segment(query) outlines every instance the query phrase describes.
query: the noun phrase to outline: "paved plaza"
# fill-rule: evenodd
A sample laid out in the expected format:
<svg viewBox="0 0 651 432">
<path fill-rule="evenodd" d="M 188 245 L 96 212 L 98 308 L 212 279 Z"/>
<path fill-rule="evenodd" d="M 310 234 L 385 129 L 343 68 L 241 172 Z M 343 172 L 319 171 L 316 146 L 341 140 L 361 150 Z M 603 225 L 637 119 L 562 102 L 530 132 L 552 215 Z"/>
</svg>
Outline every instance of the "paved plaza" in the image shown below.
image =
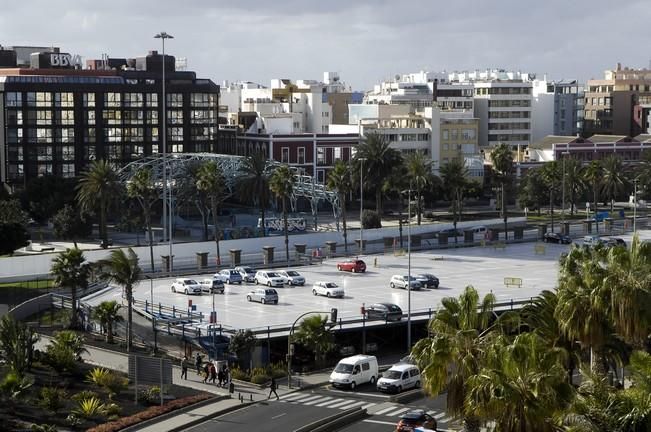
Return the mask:
<svg viewBox="0 0 651 432">
<path fill-rule="evenodd" d="M 231 328 L 263 328 L 269 326 L 285 326 L 290 324 L 301 314 L 308 311 L 328 311 L 336 306 L 340 318 L 361 318 L 360 311 L 362 304 L 389 302 L 398 304 L 406 314 L 408 306 L 408 292 L 401 289 L 391 289 L 388 282 L 393 274 L 408 274 L 408 256 L 388 255 L 359 256 L 367 263 L 367 273 L 355 274 L 336 271 L 336 259 L 325 260 L 323 264 L 296 268 L 306 279 L 306 286 L 278 288 L 279 305 L 254 303 L 246 301 L 246 294 L 254 288 L 255 284 L 226 285 L 225 294 L 214 294 L 218 323 Z M 522 300 L 535 296 L 543 290 L 554 288 L 556 284 L 559 255 L 571 247 L 566 245 L 544 244 L 544 255 L 540 248 L 536 251 L 535 243 L 508 244 L 503 250 L 490 247 L 474 247 L 411 253 L 411 271 L 413 275 L 423 272 L 434 273 L 440 280 L 440 288 L 412 291 L 411 304 L 413 312 L 438 309 L 442 297 L 458 296 L 467 285 L 473 285 L 481 295 L 492 292 L 496 295 L 498 302 L 513 300 Z M 197 307 L 197 312 L 203 312 L 207 319 L 212 309 L 213 295 L 188 296 L 170 291 L 173 278 L 153 279 L 153 296 L 155 304 L 174 305 L 181 311 L 186 311 L 189 298 Z M 311 285 L 317 281 L 328 281 L 337 283 L 345 288 L 345 298 L 339 299 L 313 296 Z M 121 300 L 121 290 L 116 288 L 107 290 L 84 300 L 88 304 L 95 305 L 105 300 Z M 145 280 L 134 289 L 134 296 L 136 300 L 151 301 L 150 281 Z M 504 285 L 504 277 L 522 278 L 522 287 Z M 651 231 L 641 231 L 641 238 L 651 238 Z M 628 244 L 631 240 L 631 235 L 622 235 Z M 190 278 L 200 279 L 211 275 L 197 275 Z"/>
</svg>

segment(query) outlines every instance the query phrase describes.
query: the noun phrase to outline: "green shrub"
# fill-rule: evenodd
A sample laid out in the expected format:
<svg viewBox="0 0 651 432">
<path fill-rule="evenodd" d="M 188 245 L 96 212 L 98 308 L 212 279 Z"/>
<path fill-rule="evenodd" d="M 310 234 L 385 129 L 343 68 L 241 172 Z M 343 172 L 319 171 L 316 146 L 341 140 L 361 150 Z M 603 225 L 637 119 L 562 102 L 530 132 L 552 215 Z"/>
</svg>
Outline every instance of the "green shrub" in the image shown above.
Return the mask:
<svg viewBox="0 0 651 432">
<path fill-rule="evenodd" d="M 158 386 L 152 386 L 140 391 L 139 394 L 139 399 L 146 403 L 151 404 L 156 404 L 160 403 L 161 391 Z"/>
<path fill-rule="evenodd" d="M 257 367 L 256 367 L 252 369 L 250 373 L 251 376 L 258 375 L 267 375 L 268 373 L 268 372 L 267 368 Z"/>
<path fill-rule="evenodd" d="M 3 397 L 13 401 L 26 395 L 28 389 L 34 384 L 33 380 L 26 377 L 21 377 L 17 372 L 9 372 L 0 383 L 0 393 Z"/>
<path fill-rule="evenodd" d="M 266 383 L 271 379 L 269 375 L 265 374 L 255 374 L 257 375 L 252 375 L 251 380 L 252 383 L 260 385 Z"/>
<path fill-rule="evenodd" d="M 287 370 L 285 369 L 279 369 L 275 368 L 271 370 L 270 375 L 276 379 L 284 377 L 287 375 Z"/>
<path fill-rule="evenodd" d="M 248 381 L 250 380 L 250 376 L 247 372 L 242 370 L 238 368 L 234 368 L 232 369 L 231 370 L 231 378 L 234 379 L 242 381 Z"/>
<path fill-rule="evenodd" d="M 103 377 L 100 385 L 108 391 L 109 400 L 113 400 L 113 397 L 117 395 L 128 387 L 128 379 L 124 378 L 119 374 L 115 372 L 110 372 Z"/>
<path fill-rule="evenodd" d="M 76 372 L 78 367 L 76 355 L 72 347 L 62 344 L 52 344 L 48 345 L 44 360 L 44 362 L 55 370 L 71 373 Z"/>
<path fill-rule="evenodd" d="M 362 220 L 363 228 L 366 229 L 381 228 L 381 219 L 379 215 L 376 211 L 370 210 L 364 210 L 362 216 Z"/>
<path fill-rule="evenodd" d="M 118 405 L 114 403 L 109 403 L 104 405 L 105 414 L 110 418 L 114 416 L 118 416 L 121 414 L 122 408 Z"/>
<path fill-rule="evenodd" d="M 94 398 L 99 398 L 99 394 L 93 391 L 89 390 L 83 390 L 71 396 L 71 399 L 78 402 L 81 400 L 86 399 Z"/>
<path fill-rule="evenodd" d="M 66 392 L 62 389 L 55 387 L 43 387 L 40 392 L 40 399 L 39 404 L 44 408 L 50 411 L 55 413 L 65 405 L 65 401 L 67 397 Z"/>
<path fill-rule="evenodd" d="M 31 430 L 35 432 L 57 432 L 58 428 L 54 425 L 48 424 L 32 424 L 31 426 Z"/>
<path fill-rule="evenodd" d="M 88 419 L 92 419 L 104 416 L 106 412 L 105 407 L 101 400 L 98 398 L 90 398 L 88 399 L 84 399 L 78 402 L 78 407 L 72 412 L 82 418 Z"/>
<path fill-rule="evenodd" d="M 87 377 L 87 381 L 101 387 L 103 386 L 102 382 L 103 383 L 110 371 L 105 368 L 97 367 L 88 372 Z"/>
</svg>

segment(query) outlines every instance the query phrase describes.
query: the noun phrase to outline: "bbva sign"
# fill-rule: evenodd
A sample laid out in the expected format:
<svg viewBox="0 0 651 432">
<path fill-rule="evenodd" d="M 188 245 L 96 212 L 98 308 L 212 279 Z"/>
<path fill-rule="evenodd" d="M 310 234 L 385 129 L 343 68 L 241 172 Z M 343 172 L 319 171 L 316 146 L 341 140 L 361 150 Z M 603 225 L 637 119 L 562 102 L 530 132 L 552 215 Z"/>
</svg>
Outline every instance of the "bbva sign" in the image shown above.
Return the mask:
<svg viewBox="0 0 651 432">
<path fill-rule="evenodd" d="M 54 54 L 50 54 L 50 65 L 53 66 L 65 67 L 74 66 L 81 66 L 82 64 L 81 56 L 68 54 L 52 53 Z"/>
</svg>

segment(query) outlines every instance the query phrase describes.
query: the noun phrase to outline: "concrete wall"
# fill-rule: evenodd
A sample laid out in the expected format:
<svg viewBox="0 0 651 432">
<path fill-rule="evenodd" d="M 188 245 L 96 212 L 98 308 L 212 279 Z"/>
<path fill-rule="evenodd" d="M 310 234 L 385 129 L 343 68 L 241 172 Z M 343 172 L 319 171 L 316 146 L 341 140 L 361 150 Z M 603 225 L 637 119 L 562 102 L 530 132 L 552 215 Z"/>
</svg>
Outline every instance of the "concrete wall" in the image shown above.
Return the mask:
<svg viewBox="0 0 651 432">
<path fill-rule="evenodd" d="M 0 259 L 0 274 L 2 279 L 22 279 L 49 274 L 52 260 L 56 257 L 56 252 L 38 255 L 6 257 Z M 284 256 L 284 235 L 267 237 L 220 241 L 220 254 L 222 263 L 230 263 L 229 249 L 240 249 L 243 255 L 260 253 L 260 261 L 262 261 L 262 247 L 271 246 L 275 247 L 277 260 Z M 214 264 L 216 248 L 214 241 L 202 242 L 179 243 L 173 245 L 174 262 L 179 264 L 193 262 L 198 252 L 209 252 L 208 258 L 210 265 Z M 339 245 L 343 245 L 343 232 L 321 232 L 317 233 L 290 235 L 289 240 L 290 251 L 294 251 L 294 243 L 306 244 L 308 250 L 317 247 L 324 247 L 326 241 L 336 241 Z M 399 228 L 395 226 L 385 228 L 364 230 L 364 239 L 368 242 L 376 241 L 381 242 L 384 237 L 399 237 Z M 452 227 L 451 223 L 440 224 L 412 225 L 411 230 L 412 235 L 438 231 Z M 458 229 L 480 225 L 503 227 L 503 222 L 500 218 L 491 220 L 459 222 Z M 139 257 L 141 267 L 146 270 L 150 269 L 149 246 L 132 247 Z M 97 249 L 84 252 L 86 259 L 91 262 L 109 257 L 110 250 Z M 154 246 L 154 260 L 157 267 L 161 267 L 161 256 L 170 254 L 168 244 Z M 355 239 L 359 238 L 359 230 L 348 230 L 348 243 L 354 245 Z M 526 217 L 509 219 L 509 225 L 522 224 L 526 223 Z M 407 235 L 404 229 L 402 235 Z"/>
</svg>

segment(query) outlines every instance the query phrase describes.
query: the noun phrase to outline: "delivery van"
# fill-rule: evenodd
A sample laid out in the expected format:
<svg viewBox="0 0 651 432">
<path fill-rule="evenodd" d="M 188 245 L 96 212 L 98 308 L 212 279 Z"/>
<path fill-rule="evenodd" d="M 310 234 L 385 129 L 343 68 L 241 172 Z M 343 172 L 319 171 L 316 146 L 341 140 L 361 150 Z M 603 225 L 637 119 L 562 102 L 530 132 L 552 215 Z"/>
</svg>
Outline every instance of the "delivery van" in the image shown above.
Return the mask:
<svg viewBox="0 0 651 432">
<path fill-rule="evenodd" d="M 330 376 L 329 381 L 334 387 L 347 387 L 353 390 L 360 384 L 368 383 L 375 384 L 378 376 L 378 364 L 376 356 L 362 355 L 357 355 L 341 359 Z"/>
</svg>

